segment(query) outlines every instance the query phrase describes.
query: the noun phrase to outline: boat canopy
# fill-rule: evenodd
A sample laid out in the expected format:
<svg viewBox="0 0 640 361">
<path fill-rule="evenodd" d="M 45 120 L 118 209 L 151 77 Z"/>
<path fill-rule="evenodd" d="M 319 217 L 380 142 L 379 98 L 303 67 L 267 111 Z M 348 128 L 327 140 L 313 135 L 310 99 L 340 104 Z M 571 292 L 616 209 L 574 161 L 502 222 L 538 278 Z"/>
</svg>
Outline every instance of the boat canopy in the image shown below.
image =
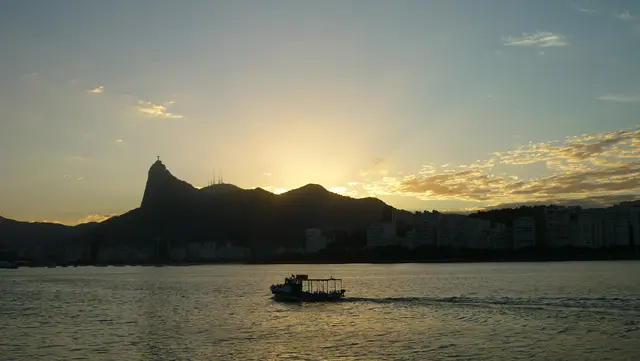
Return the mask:
<svg viewBox="0 0 640 361">
<path fill-rule="evenodd" d="M 309 278 L 308 275 L 304 274 L 299 274 L 297 275 L 292 275 L 291 279 L 309 281 L 318 281 L 322 282 L 333 281 L 342 281 L 342 279 L 338 279 L 333 277 L 327 278 Z"/>
</svg>

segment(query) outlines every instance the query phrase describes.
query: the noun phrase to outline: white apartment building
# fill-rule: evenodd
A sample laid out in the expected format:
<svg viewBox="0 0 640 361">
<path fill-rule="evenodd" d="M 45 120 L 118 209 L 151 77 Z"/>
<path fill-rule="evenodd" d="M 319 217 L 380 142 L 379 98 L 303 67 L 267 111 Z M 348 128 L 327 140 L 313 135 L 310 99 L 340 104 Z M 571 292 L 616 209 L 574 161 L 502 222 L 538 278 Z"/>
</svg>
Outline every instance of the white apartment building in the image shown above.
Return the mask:
<svg viewBox="0 0 640 361">
<path fill-rule="evenodd" d="M 594 232 L 595 224 L 595 219 L 590 215 L 586 213 L 581 213 L 579 217 L 578 226 L 578 235 L 576 243 L 574 245 L 575 247 L 588 248 L 594 248 L 595 242 Z"/>
<path fill-rule="evenodd" d="M 464 226 L 462 230 L 462 236 L 467 248 L 476 249 L 486 249 L 490 248 L 490 231 L 491 221 L 482 219 L 467 217 L 465 222 L 463 222 Z"/>
<path fill-rule="evenodd" d="M 414 220 L 415 234 L 414 236 L 413 247 L 432 246 L 437 246 L 437 231 L 438 221 L 440 217 L 440 213 L 436 212 L 430 213 L 432 212 L 423 212 L 414 214 Z"/>
<path fill-rule="evenodd" d="M 560 247 L 571 246 L 576 243 L 578 232 L 578 209 L 574 207 L 549 206 L 545 210 L 546 235 L 547 241 L 547 246 L 552 247 Z"/>
<path fill-rule="evenodd" d="M 513 248 L 517 250 L 522 248 L 533 247 L 536 245 L 536 235 L 535 218 L 530 216 L 524 217 L 519 217 L 514 220 L 513 229 Z"/>
<path fill-rule="evenodd" d="M 437 247 L 444 247 L 459 248 L 466 247 L 466 240 L 462 237 L 464 224 L 467 217 L 462 215 L 452 214 L 442 215 L 438 221 L 437 226 Z"/>
<path fill-rule="evenodd" d="M 490 229 L 491 221 L 469 217 L 462 215 L 450 214 L 440 216 L 437 222 L 437 230 L 436 232 L 437 246 L 442 247 L 483 249 L 490 248 Z"/>
<path fill-rule="evenodd" d="M 393 246 L 398 244 L 398 239 L 396 235 L 396 222 L 381 222 L 372 224 L 367 227 L 367 247 L 372 248 L 380 247 Z"/>
<path fill-rule="evenodd" d="M 605 234 L 605 240 L 612 246 L 628 246 L 632 244 L 638 245 L 640 242 L 640 201 L 633 202 L 624 202 L 614 206 L 605 210 L 605 218 L 604 222 Z"/>
<path fill-rule="evenodd" d="M 488 240 L 488 244 L 490 249 L 512 249 L 512 243 L 509 238 L 507 233 L 507 229 L 505 224 L 500 222 L 493 222 L 489 230 Z"/>
</svg>

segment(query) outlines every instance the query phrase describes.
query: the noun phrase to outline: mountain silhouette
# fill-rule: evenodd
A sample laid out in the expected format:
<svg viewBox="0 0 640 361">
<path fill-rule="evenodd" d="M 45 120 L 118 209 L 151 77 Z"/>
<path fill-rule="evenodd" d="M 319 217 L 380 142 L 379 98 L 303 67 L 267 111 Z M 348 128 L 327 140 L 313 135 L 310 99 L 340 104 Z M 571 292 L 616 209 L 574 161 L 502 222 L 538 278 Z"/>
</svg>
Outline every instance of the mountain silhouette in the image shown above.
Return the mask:
<svg viewBox="0 0 640 361">
<path fill-rule="evenodd" d="M 168 242 L 172 245 L 184 245 L 191 242 L 214 242 L 218 245 L 230 244 L 248 246 L 256 253 L 267 252 L 281 246 L 301 246 L 304 242 L 304 231 L 309 228 L 319 228 L 327 230 L 349 230 L 362 229 L 369 224 L 380 220 L 385 203 L 375 198 L 358 199 L 335 194 L 316 184 L 311 184 L 277 195 L 260 188 L 244 189 L 231 184 L 215 184 L 199 189 L 173 175 L 159 159 L 150 167 L 142 200 L 139 207 L 85 229 L 67 233 L 70 243 L 99 245 L 100 247 L 126 245 L 131 247 L 152 248 L 159 241 Z"/>
<path fill-rule="evenodd" d="M 160 242 L 170 242 L 171 246 L 197 242 L 214 242 L 218 245 L 232 244 L 250 247 L 255 254 L 266 253 L 280 246 L 301 246 L 304 242 L 304 231 L 309 228 L 320 228 L 326 230 L 362 230 L 370 223 L 380 221 L 385 203 L 375 198 L 356 199 L 330 192 L 318 184 L 311 184 L 277 195 L 260 188 L 244 189 L 231 184 L 215 184 L 199 189 L 173 175 L 159 159 L 150 166 L 143 196 L 139 207 L 99 223 L 71 226 L 48 223 L 37 223 L 21 222 L 0 218 L 0 246 L 4 245 L 13 247 L 21 242 L 26 245 L 38 244 L 54 247 L 64 244 L 85 247 L 125 246 L 150 249 Z"/>
<path fill-rule="evenodd" d="M 39 222 L 24 222 L 0 217 L 0 250 L 11 250 L 16 253 L 23 249 L 36 247 L 43 248 L 51 248 L 64 243 L 71 239 L 79 237 L 99 224 L 95 222 L 87 223 L 75 226 L 69 226 L 55 223 Z"/>
<path fill-rule="evenodd" d="M 198 190 L 188 183 L 179 179 L 172 175 L 163 163 L 158 159 L 150 168 L 148 172 L 148 176 L 142 201 L 141 208 L 173 207 L 188 203 L 197 194 Z"/>
</svg>

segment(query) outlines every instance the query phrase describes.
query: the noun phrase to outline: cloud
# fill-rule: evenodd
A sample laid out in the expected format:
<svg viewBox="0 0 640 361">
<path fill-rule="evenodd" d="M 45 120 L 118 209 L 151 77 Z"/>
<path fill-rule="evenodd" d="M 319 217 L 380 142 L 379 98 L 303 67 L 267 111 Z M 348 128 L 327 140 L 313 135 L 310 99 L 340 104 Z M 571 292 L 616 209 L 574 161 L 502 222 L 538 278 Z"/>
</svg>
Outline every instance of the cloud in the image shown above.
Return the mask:
<svg viewBox="0 0 640 361">
<path fill-rule="evenodd" d="M 636 194 L 612 194 L 614 195 L 593 196 L 585 198 L 570 198 L 556 201 L 552 204 L 563 206 L 579 205 L 586 208 L 594 208 L 612 205 L 627 201 L 633 201 L 640 200 L 640 195 Z M 468 211 L 472 212 L 480 210 L 503 208 L 514 208 L 522 206 L 549 205 L 549 201 L 535 201 L 531 202 L 522 202 L 504 203 L 486 207 L 479 207 L 469 208 Z"/>
<path fill-rule="evenodd" d="M 619 94 L 607 94 L 597 98 L 597 99 L 605 101 L 609 101 L 619 103 L 639 103 L 640 101 L 640 94 L 627 95 Z"/>
<path fill-rule="evenodd" d="M 98 87 L 88 90 L 89 93 L 98 94 L 103 93 L 104 91 L 104 86 L 98 86 Z"/>
<path fill-rule="evenodd" d="M 369 192 L 380 195 L 397 195 L 417 197 L 424 200 L 458 200 L 482 203 L 486 205 L 517 203 L 541 203 L 576 202 L 580 200 L 603 205 L 622 199 L 633 199 L 640 194 L 640 128 L 570 137 L 560 141 L 531 144 L 511 151 L 495 153 L 491 159 L 461 166 L 445 168 L 428 165 L 415 174 L 398 178 L 386 177 L 376 182 L 369 183 L 365 186 Z M 550 175 L 531 178 L 521 177 L 515 174 L 495 174 L 493 167 L 499 165 L 503 168 L 531 165 L 540 164 L 545 165 Z"/>
<path fill-rule="evenodd" d="M 41 219 L 43 220 L 38 220 L 35 222 L 44 223 L 50 223 L 64 225 L 66 224 L 60 221 L 55 220 Z"/>
<path fill-rule="evenodd" d="M 638 18 L 630 13 L 629 11 L 625 11 L 625 12 L 617 14 L 614 14 L 615 17 L 623 22 L 633 31 L 640 32 L 640 22 Z"/>
<path fill-rule="evenodd" d="M 623 21 L 628 22 L 634 21 L 636 18 L 636 17 L 630 14 L 629 11 L 625 11 L 625 12 L 619 14 L 615 14 L 615 17 Z"/>
<path fill-rule="evenodd" d="M 116 214 L 90 214 L 76 221 L 76 224 L 81 224 L 93 222 L 102 222 L 112 217 L 118 215 Z"/>
<path fill-rule="evenodd" d="M 591 14 L 596 13 L 596 11 L 592 5 L 596 5 L 589 2 L 580 4 L 578 3 L 572 2 L 570 6 L 575 10 L 579 12 L 584 13 Z"/>
<path fill-rule="evenodd" d="M 350 190 L 346 187 L 342 186 L 338 186 L 329 188 L 329 189 L 330 192 L 342 195 L 344 195 Z"/>
<path fill-rule="evenodd" d="M 638 148 L 633 145 L 640 139 L 640 128 L 619 131 L 569 137 L 562 141 L 548 142 L 533 144 L 510 151 L 494 154 L 501 163 L 520 165 L 545 162 L 549 165 L 569 165 L 584 161 L 599 161 L 598 167 L 608 163 L 613 158 L 628 158 L 640 155 Z"/>
<path fill-rule="evenodd" d="M 589 8 L 578 7 L 574 7 L 574 9 L 580 12 L 587 13 L 594 13 L 597 12 L 593 9 Z"/>
<path fill-rule="evenodd" d="M 520 37 L 509 37 L 503 38 L 503 44 L 506 46 L 535 46 L 544 48 L 549 47 L 561 47 L 569 45 L 569 44 L 565 37 L 561 35 L 550 32 L 539 32 L 532 34 L 524 34 Z"/>
<path fill-rule="evenodd" d="M 167 106 L 172 105 L 173 101 L 168 102 L 164 104 L 156 104 L 149 101 L 139 100 L 137 107 L 138 111 L 147 116 L 156 117 L 166 118 L 177 119 L 183 118 L 183 115 L 177 114 L 172 113 L 168 111 Z"/>
</svg>

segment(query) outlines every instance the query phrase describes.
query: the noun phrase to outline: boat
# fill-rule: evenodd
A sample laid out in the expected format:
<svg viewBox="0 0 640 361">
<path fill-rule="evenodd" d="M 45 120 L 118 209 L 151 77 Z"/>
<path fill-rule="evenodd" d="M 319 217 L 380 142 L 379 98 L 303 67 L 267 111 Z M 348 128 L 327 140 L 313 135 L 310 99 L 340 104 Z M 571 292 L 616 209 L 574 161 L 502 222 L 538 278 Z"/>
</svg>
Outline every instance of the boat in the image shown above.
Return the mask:
<svg viewBox="0 0 640 361">
<path fill-rule="evenodd" d="M 322 302 L 339 301 L 344 297 L 345 291 L 342 287 L 342 279 L 337 279 L 332 277 L 325 279 L 312 279 L 303 274 L 297 275 L 293 274 L 289 277 L 286 277 L 283 284 L 275 284 L 270 287 L 273 297 L 276 301 L 295 302 Z"/>
</svg>

